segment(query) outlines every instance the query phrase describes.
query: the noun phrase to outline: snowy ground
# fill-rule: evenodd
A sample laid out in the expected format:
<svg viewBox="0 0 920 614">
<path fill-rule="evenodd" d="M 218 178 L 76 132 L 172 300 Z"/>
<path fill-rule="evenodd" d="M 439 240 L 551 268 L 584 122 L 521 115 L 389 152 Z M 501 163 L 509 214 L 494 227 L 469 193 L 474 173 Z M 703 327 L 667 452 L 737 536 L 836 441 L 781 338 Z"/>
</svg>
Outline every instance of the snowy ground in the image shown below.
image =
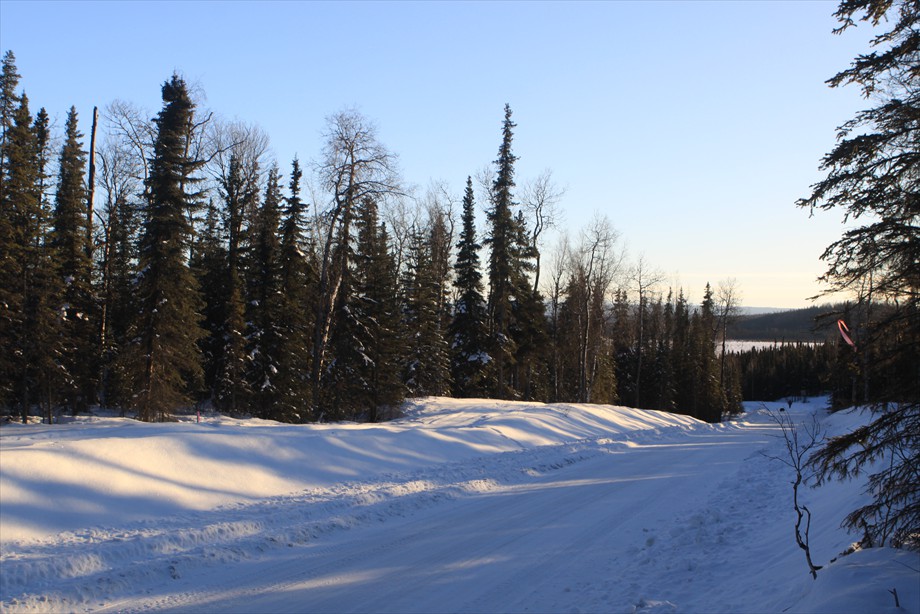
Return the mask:
<svg viewBox="0 0 920 614">
<path fill-rule="evenodd" d="M 789 468 L 770 457 L 782 454 L 783 445 L 766 409 L 754 404 L 740 421 L 713 427 L 683 416 L 606 406 L 525 404 L 479 400 L 424 399 L 410 405 L 406 419 L 382 425 L 347 424 L 298 426 L 216 417 L 155 426 L 117 418 L 82 418 L 66 425 L 4 425 L 0 431 L 0 611 L 424 612 L 920 612 L 920 555 L 886 549 L 865 550 L 833 561 L 854 539 L 839 528 L 840 519 L 861 501 L 860 484 L 835 484 L 802 493 L 814 516 L 811 537 L 813 559 L 824 567 L 814 582 L 794 541 Z M 788 414 L 801 423 L 815 412 L 832 435 L 865 420 L 856 413 L 825 416 L 822 402 L 796 403 Z M 902 608 L 896 610 L 892 589 L 896 589 Z"/>
</svg>

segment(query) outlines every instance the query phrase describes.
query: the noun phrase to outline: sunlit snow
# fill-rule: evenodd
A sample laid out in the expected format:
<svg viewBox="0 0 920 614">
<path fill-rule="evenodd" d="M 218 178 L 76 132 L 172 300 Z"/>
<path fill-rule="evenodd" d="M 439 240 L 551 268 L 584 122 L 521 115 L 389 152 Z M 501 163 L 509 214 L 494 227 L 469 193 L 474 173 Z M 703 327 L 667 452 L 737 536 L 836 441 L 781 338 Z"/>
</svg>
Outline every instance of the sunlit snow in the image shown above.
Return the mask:
<svg viewBox="0 0 920 614">
<path fill-rule="evenodd" d="M 5 424 L 0 431 L 0 609 L 4 611 L 94 611 L 377 612 L 920 612 L 920 555 L 878 548 L 837 558 L 856 539 L 838 527 L 844 515 L 863 501 L 862 483 L 837 483 L 800 493 L 815 517 L 811 529 L 812 556 L 823 568 L 814 582 L 793 537 L 790 476 L 785 465 L 769 458 L 783 452 L 776 426 L 766 411 L 788 404 L 750 405 L 742 420 L 714 427 L 684 416 L 619 407 L 426 398 L 408 402 L 404 419 L 384 424 L 284 425 L 266 421 L 191 416 L 169 424 L 145 424 L 117 417 L 82 417 L 58 426 Z M 815 412 L 832 435 L 866 420 L 856 412 L 826 415 L 823 400 L 794 403 L 787 415 L 802 422 Z M 894 609 L 894 589 L 903 609 Z"/>
</svg>

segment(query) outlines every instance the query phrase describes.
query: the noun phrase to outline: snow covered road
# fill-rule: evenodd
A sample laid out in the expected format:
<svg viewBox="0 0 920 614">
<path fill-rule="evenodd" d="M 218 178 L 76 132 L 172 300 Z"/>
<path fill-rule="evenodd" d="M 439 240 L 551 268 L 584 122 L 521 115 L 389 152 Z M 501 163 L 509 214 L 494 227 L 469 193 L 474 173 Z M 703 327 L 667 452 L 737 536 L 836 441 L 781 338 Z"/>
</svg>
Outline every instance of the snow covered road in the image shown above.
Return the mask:
<svg viewBox="0 0 920 614">
<path fill-rule="evenodd" d="M 510 612 L 625 611 L 675 599 L 672 588 L 679 576 L 670 559 L 652 562 L 651 553 L 663 541 L 697 539 L 698 526 L 674 527 L 674 518 L 694 518 L 710 514 L 707 505 L 722 482 L 736 474 L 744 460 L 769 443 L 763 428 L 706 429 L 686 435 L 681 443 L 639 445 L 605 442 L 590 444 L 555 467 L 521 467 L 521 481 L 490 486 L 484 491 L 417 511 L 409 517 L 391 517 L 382 522 L 327 536 L 314 544 L 236 566 L 217 575 L 211 570 L 170 581 L 144 600 L 113 604 L 113 609 L 243 612 Z M 696 578 L 692 592 L 715 590 L 714 575 Z M 715 535 L 716 542 L 730 540 L 731 535 Z M 733 524 L 714 518 L 728 528 Z"/>
<path fill-rule="evenodd" d="M 862 552 L 828 564 L 853 541 L 838 525 L 859 499 L 860 484 L 835 484 L 801 493 L 816 517 L 810 538 L 817 563 L 827 566 L 813 582 L 792 537 L 791 476 L 783 464 L 769 458 L 783 452 L 777 425 L 760 405 L 731 424 L 709 425 L 681 416 L 616 407 L 425 399 L 416 404 L 405 419 L 388 424 L 292 426 L 217 418 L 206 424 L 150 425 L 100 418 L 67 426 L 4 426 L 0 476 L 0 611 L 360 612 L 895 612 L 889 589 L 896 587 L 908 612 L 920 614 L 920 560 L 915 554 L 880 549 Z M 862 418 L 838 414 L 824 419 L 838 432 Z M 83 490 L 77 515 L 55 495 Z M 818 404 L 802 404 L 789 414 L 800 421 L 821 412 Z"/>
</svg>

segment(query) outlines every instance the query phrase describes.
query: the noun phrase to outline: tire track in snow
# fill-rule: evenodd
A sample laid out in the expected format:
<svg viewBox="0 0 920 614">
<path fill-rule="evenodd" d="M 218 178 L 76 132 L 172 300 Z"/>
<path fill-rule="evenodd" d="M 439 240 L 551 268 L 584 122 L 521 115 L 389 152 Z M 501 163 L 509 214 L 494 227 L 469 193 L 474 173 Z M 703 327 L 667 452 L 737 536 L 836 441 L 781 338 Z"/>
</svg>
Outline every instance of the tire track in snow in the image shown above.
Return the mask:
<svg viewBox="0 0 920 614">
<path fill-rule="evenodd" d="M 326 545 L 345 531 L 406 519 L 447 502 L 496 491 L 506 485 L 525 484 L 534 480 L 534 476 L 592 458 L 600 453 L 596 442 L 585 442 L 510 452 L 435 467 L 408 476 L 391 475 L 384 481 L 348 484 L 327 490 L 273 498 L 255 505 L 241 505 L 178 519 L 168 539 L 174 543 L 174 551 L 162 556 L 159 538 L 136 536 L 144 551 L 121 551 L 117 543 L 107 543 L 105 530 L 95 531 L 95 539 L 105 545 L 93 547 L 96 552 L 111 548 L 97 572 L 69 580 L 56 579 L 55 587 L 40 595 L 19 595 L 3 602 L 4 611 L 46 611 L 50 602 L 60 604 L 59 609 L 93 611 L 155 610 L 172 607 L 187 608 L 190 601 L 210 601 L 216 594 L 240 596 L 258 593 L 258 587 L 248 589 L 245 582 L 228 592 L 224 586 L 208 595 L 196 589 L 157 598 L 157 592 L 171 592 L 176 584 L 197 578 L 203 582 L 216 566 L 224 568 L 250 564 L 287 546 L 298 552 L 308 546 L 318 559 L 339 553 L 339 545 Z M 227 517 L 243 518 L 258 523 L 258 529 L 216 544 L 185 533 L 215 515 L 221 523 L 231 525 Z M 134 598 L 107 604 L 106 594 L 123 593 L 125 586 L 134 586 Z M 382 543 L 376 550 L 398 550 L 412 535 Z M 48 573 L 53 561 L 39 560 L 20 563 L 37 566 L 36 573 Z M 359 550 L 341 564 L 353 564 L 368 555 Z M 325 563 L 318 571 L 330 571 L 337 563 Z M 290 582 L 302 582 L 302 575 Z"/>
<path fill-rule="evenodd" d="M 716 484 L 708 476 L 708 466 L 722 461 L 737 471 L 737 462 L 750 453 L 751 437 L 727 429 L 711 431 L 709 436 L 674 444 L 627 448 L 618 444 L 606 445 L 580 461 L 564 462 L 549 475 L 537 474 L 533 481 L 508 484 L 417 515 L 413 519 L 336 537 L 331 562 L 309 556 L 260 572 L 246 589 L 226 591 L 224 585 L 211 592 L 170 598 L 159 603 L 180 610 L 345 612 L 349 611 L 410 612 L 525 610 L 571 611 L 571 605 L 585 600 L 570 591 L 577 581 L 566 571 L 576 556 L 600 568 L 637 564 L 629 550 L 649 538 L 642 530 L 655 522 L 653 511 L 675 496 L 680 500 L 661 513 L 666 516 L 703 507 Z M 615 583 L 604 593 L 591 597 L 601 610 L 632 611 L 636 604 L 651 603 L 632 587 Z M 537 460 L 548 469 L 560 464 L 543 454 Z M 726 444 L 735 444 L 735 453 L 726 458 Z M 683 464 L 696 468 L 688 473 Z"/>
</svg>

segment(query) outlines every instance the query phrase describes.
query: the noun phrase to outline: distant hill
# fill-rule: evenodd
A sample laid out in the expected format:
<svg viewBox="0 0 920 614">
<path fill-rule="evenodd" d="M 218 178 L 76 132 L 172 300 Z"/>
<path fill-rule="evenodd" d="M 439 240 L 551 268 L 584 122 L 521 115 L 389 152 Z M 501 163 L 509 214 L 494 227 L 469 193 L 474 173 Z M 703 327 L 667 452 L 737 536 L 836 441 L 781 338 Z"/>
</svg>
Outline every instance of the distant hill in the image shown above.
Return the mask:
<svg viewBox="0 0 920 614">
<path fill-rule="evenodd" d="M 819 326 L 816 320 L 819 316 L 835 311 L 835 307 L 830 304 L 806 308 L 778 311 L 767 313 L 751 313 L 740 316 L 729 328 L 729 337 L 736 340 L 804 342 L 822 342 L 833 334 L 832 322 L 824 321 Z"/>
</svg>

